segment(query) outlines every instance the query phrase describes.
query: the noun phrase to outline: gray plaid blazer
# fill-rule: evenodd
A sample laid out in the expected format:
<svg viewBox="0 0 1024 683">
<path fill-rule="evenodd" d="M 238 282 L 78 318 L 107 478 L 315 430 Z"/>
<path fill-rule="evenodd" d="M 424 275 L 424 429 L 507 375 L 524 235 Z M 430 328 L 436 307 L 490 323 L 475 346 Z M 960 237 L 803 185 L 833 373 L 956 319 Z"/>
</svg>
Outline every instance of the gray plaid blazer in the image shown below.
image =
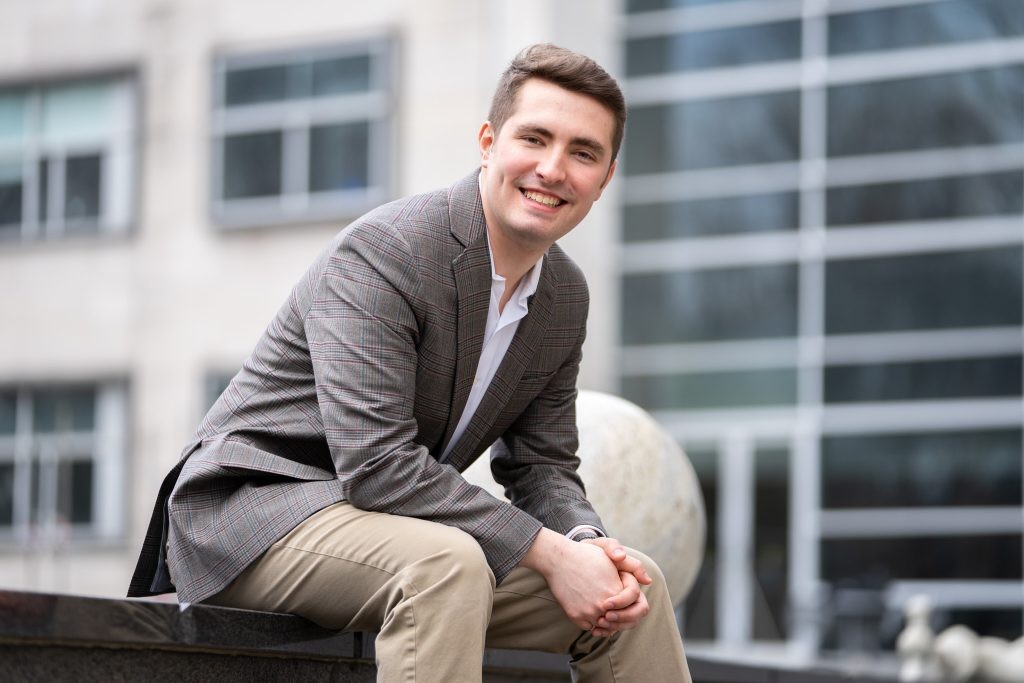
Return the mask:
<svg viewBox="0 0 1024 683">
<path fill-rule="evenodd" d="M 304 275 L 261 337 L 251 356 L 207 415 L 194 438 L 163 482 L 128 595 L 137 597 L 176 590 L 180 601 L 197 602 L 220 591 L 276 541 L 315 512 L 343 499 L 362 509 L 432 520 L 465 530 L 479 542 L 498 582 L 521 561 L 542 525 L 563 533 L 582 523 L 601 527 L 577 474 L 576 382 L 588 306 L 588 292 L 581 270 L 555 245 L 546 254 L 537 291 L 495 378 L 463 435 L 447 457 L 440 458 L 467 402 L 481 351 L 491 289 L 490 264 L 476 172 L 447 189 L 399 200 L 374 210 L 343 229 Z M 459 474 L 493 443 L 491 469 L 513 503 L 501 501 L 468 482 Z"/>
</svg>

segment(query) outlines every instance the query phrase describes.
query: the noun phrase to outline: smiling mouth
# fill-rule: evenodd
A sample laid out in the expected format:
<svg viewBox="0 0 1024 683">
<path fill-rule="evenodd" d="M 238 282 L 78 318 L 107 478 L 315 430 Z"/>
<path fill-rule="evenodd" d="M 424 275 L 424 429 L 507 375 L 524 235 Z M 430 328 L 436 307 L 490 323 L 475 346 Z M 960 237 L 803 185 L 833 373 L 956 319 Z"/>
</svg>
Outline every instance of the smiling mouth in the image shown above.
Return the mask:
<svg viewBox="0 0 1024 683">
<path fill-rule="evenodd" d="M 521 189 L 521 191 L 527 199 L 541 204 L 548 207 L 555 208 L 566 202 L 558 197 L 530 190 Z"/>
</svg>

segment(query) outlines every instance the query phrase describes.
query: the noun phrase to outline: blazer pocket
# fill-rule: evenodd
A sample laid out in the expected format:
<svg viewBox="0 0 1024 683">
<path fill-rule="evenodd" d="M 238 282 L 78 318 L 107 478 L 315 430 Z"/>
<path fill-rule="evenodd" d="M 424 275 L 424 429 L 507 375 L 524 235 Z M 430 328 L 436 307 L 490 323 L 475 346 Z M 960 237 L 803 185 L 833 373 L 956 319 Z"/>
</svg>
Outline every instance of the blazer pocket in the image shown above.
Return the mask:
<svg viewBox="0 0 1024 683">
<path fill-rule="evenodd" d="M 516 386 L 516 392 L 536 395 L 540 393 L 555 376 L 559 372 L 556 370 L 551 372 L 543 373 L 524 372 Z"/>
<path fill-rule="evenodd" d="M 218 445 L 216 454 L 212 461 L 226 469 L 261 473 L 302 480 L 323 481 L 336 479 L 336 472 L 293 461 L 281 456 L 254 448 L 246 444 L 224 438 Z"/>
</svg>

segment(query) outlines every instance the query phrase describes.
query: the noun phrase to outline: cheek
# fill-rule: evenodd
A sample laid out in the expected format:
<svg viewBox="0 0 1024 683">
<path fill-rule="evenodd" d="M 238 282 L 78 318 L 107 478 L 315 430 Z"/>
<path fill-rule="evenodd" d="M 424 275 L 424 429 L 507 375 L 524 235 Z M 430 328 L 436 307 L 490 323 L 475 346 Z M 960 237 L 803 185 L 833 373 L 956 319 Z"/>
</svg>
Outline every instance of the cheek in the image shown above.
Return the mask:
<svg viewBox="0 0 1024 683">
<path fill-rule="evenodd" d="M 602 194 L 605 187 L 605 181 L 607 176 L 603 173 L 598 174 L 594 174 L 588 181 L 589 195 L 592 200 L 597 200 Z"/>
</svg>

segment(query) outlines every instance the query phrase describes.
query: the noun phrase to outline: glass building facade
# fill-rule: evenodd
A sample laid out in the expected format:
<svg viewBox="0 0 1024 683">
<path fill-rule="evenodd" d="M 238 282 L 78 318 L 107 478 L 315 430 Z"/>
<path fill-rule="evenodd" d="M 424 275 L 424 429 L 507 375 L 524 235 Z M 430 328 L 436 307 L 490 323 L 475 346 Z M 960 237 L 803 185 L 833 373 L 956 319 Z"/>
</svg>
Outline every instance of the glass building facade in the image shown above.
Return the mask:
<svg viewBox="0 0 1024 683">
<path fill-rule="evenodd" d="M 810 655 L 834 649 L 871 651 L 893 647 L 907 596 L 926 592 L 936 605 L 936 628 L 962 622 L 984 635 L 1019 638 L 1024 614 L 1022 476 L 1022 273 L 1024 234 L 1024 4 L 1016 0 L 628 0 L 623 23 L 626 89 L 631 108 L 623 159 L 621 388 L 624 395 L 650 410 L 678 437 L 699 472 L 708 510 L 708 558 L 685 608 L 686 637 L 692 645 L 774 649 Z"/>
</svg>

